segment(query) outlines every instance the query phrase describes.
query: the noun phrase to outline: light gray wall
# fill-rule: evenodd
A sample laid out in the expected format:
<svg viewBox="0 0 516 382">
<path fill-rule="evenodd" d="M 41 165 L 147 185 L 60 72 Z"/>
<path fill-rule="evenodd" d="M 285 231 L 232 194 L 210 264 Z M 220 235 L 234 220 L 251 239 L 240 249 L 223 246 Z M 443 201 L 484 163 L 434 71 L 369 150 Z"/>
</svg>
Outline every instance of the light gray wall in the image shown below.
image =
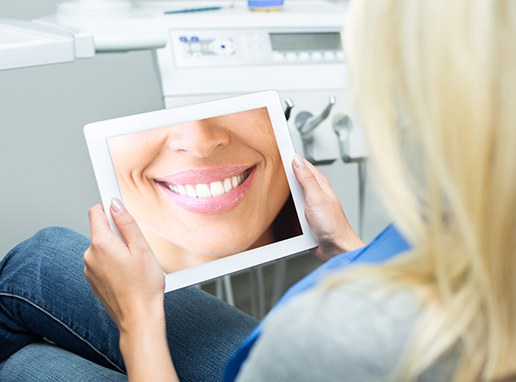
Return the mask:
<svg viewBox="0 0 516 382">
<path fill-rule="evenodd" d="M 10 18 L 25 19 L 27 20 L 42 16 L 42 15 L 54 13 L 56 9 L 56 4 L 60 1 L 52 0 L 1 0 L 0 5 L 0 17 L 5 18 Z"/>
<path fill-rule="evenodd" d="M 82 133 L 82 127 L 88 122 L 162 108 L 161 92 L 150 52 L 97 55 L 94 59 L 80 60 L 72 63 L 4 71 L 0 72 L 0 258 L 10 248 L 43 227 L 56 225 L 69 227 L 85 234 L 89 232 L 87 214 L 88 207 L 99 201 L 96 185 Z M 54 12 L 56 0 L 0 0 L 0 17 L 29 19 Z"/>
</svg>

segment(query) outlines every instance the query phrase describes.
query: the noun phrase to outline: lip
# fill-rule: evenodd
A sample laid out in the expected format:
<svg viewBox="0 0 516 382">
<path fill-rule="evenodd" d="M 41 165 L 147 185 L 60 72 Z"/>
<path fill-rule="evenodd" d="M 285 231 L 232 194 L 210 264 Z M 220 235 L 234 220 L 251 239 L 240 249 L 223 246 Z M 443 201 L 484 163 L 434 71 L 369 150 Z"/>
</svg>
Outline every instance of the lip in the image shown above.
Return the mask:
<svg viewBox="0 0 516 382">
<path fill-rule="evenodd" d="M 164 194 L 181 207 L 191 212 L 203 214 L 217 214 L 226 212 L 237 206 L 244 197 L 253 180 L 256 166 L 230 166 L 222 168 L 191 170 L 185 171 L 161 178 L 154 179 L 155 183 Z M 167 187 L 165 183 L 177 185 L 198 184 L 206 184 L 218 181 L 244 173 L 245 171 L 249 171 L 249 173 L 244 181 L 236 187 L 221 195 L 208 197 L 191 197 L 178 194 Z"/>
<path fill-rule="evenodd" d="M 194 169 L 180 172 L 155 179 L 158 182 L 165 182 L 171 184 L 194 184 L 209 183 L 240 174 L 255 166 L 251 165 L 243 166 L 242 164 L 237 166 L 228 166 L 210 169 Z"/>
</svg>

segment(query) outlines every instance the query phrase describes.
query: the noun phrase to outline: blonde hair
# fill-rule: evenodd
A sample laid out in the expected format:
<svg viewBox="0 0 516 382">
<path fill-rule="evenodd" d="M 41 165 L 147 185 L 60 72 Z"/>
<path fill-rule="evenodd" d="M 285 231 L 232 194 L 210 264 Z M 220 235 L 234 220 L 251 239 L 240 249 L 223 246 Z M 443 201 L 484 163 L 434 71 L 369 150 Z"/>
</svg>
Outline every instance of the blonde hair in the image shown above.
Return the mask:
<svg viewBox="0 0 516 382">
<path fill-rule="evenodd" d="M 348 52 L 353 94 L 368 141 L 373 164 L 385 203 L 399 228 L 413 245 L 412 251 L 396 260 L 369 271 L 384 276 L 393 283 L 400 283 L 419 291 L 422 298 L 423 314 L 400 368 L 405 379 L 415 379 L 439 358 L 458 348 L 461 355 L 455 376 L 457 381 L 494 380 L 516 373 L 516 278 L 512 274 L 516 269 L 516 106 L 510 104 L 516 103 L 516 0 L 353 0 L 350 7 L 346 32 L 346 48 Z M 407 158 L 407 147 L 417 154 L 418 168 L 412 165 L 414 158 Z"/>
</svg>

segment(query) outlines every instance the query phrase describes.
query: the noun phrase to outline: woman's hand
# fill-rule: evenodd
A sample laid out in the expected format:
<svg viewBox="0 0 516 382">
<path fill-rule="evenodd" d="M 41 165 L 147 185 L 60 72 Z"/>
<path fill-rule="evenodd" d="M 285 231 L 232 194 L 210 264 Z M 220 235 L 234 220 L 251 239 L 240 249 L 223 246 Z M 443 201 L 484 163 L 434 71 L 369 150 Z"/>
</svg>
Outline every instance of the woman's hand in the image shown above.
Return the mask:
<svg viewBox="0 0 516 382">
<path fill-rule="evenodd" d="M 89 214 L 91 234 L 91 245 L 86 251 L 84 255 L 85 268 L 84 273 L 92 288 L 110 315 L 122 331 L 128 329 L 140 319 L 146 320 L 152 312 L 163 310 L 164 288 L 164 275 L 160 266 L 134 220 L 119 200 L 115 198 L 111 207 L 111 214 L 124 240 L 112 231 L 103 210 L 100 205 L 96 205 L 89 210 Z"/>
<path fill-rule="evenodd" d="M 346 217 L 339 200 L 332 188 L 326 177 L 321 173 L 310 163 L 300 156 L 296 154 L 293 163 L 293 169 L 296 177 L 304 192 L 305 200 L 305 215 L 309 224 L 317 239 L 319 244 L 315 251 L 315 255 L 319 258 L 324 261 L 340 253 L 356 249 L 364 246 L 364 242 L 360 239 L 351 226 Z"/>
<path fill-rule="evenodd" d="M 91 245 L 84 254 L 85 267 L 83 272 L 95 293 L 117 325 L 120 331 L 120 346 L 130 381 L 178 381 L 171 359 L 167 342 L 164 309 L 164 273 L 134 220 L 118 199 L 113 199 L 110 212 L 117 227 L 124 239 L 112 231 L 101 206 L 97 205 L 90 209 L 89 214 L 91 233 Z"/>
</svg>

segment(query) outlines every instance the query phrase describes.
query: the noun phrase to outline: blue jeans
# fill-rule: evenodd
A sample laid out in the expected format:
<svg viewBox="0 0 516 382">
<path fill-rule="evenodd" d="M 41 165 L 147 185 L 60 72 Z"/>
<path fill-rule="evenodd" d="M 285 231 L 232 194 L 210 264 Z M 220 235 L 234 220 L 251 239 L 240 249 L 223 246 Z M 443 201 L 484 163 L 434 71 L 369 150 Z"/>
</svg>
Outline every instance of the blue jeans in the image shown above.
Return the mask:
<svg viewBox="0 0 516 382">
<path fill-rule="evenodd" d="M 119 334 L 116 326 L 95 296 L 83 275 L 83 253 L 90 243 L 87 239 L 69 230 L 61 228 L 49 228 L 41 231 L 9 252 L 0 264 L 0 381 L 73 381 L 126 380 L 124 363 L 119 348 Z M 165 297 L 165 306 L 169 347 L 178 375 L 182 381 L 220 381 L 227 361 L 258 323 L 255 319 L 199 289 L 191 287 L 169 293 Z"/>
</svg>

